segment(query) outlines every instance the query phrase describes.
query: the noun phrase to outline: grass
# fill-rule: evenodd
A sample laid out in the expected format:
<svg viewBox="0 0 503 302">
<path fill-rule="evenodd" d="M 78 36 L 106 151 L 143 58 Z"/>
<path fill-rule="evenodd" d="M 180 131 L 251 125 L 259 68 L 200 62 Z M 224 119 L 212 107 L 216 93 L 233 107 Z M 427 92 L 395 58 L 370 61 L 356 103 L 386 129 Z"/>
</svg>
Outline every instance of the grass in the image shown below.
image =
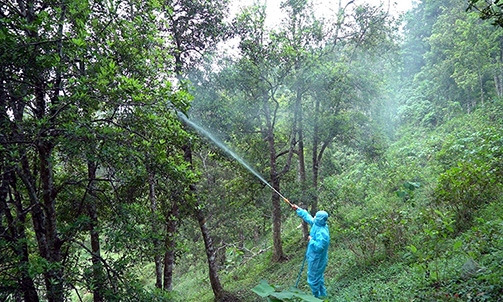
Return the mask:
<svg viewBox="0 0 503 302">
<path fill-rule="evenodd" d="M 484 148 L 479 148 L 478 143 L 453 153 L 453 146 L 466 141 L 477 141 L 484 129 L 492 129 L 492 121 L 486 121 L 485 116 L 493 116 L 481 110 L 479 115 L 472 114 L 461 117 L 430 134 L 411 131 L 413 137 L 404 137 L 389 149 L 389 162 L 394 164 L 382 171 L 362 164 L 354 167 L 338 177 L 324 179 L 331 187 L 340 189 L 339 194 L 325 198 L 338 201 L 328 205 L 328 210 L 334 213 L 331 224 L 332 239 L 325 279 L 330 301 L 503 301 L 503 189 L 495 186 L 501 186 L 501 166 L 496 159 L 501 158 L 501 136 L 499 131 L 491 132 Z M 290 260 L 280 263 L 272 262 L 271 234 L 265 236 L 259 246 L 267 247 L 263 253 L 235 260 L 219 272 L 224 288 L 240 297 L 242 302 L 263 301 L 250 290 L 264 279 L 271 285 L 284 289 L 294 285 L 304 256 L 306 243 L 302 241 L 298 218 L 293 213 L 284 219 L 282 237 L 284 251 Z M 447 207 L 437 204 L 440 213 L 435 213 L 435 192 L 440 172 L 446 172 L 442 163 L 475 162 L 489 155 L 495 156 L 493 171 L 500 174 L 482 175 L 476 183 L 483 183 L 486 176 L 492 177 L 494 181 L 488 199 L 474 204 L 465 195 L 475 187 L 470 183 L 457 183 L 467 174 L 459 173 L 444 174 L 444 184 L 455 184 L 456 191 L 447 185 L 444 193 L 456 199 Z M 213 295 L 208 280 L 207 265 L 199 256 L 198 262 L 192 261 L 190 266 L 178 267 L 174 285 L 182 301 L 213 301 Z M 407 192 L 415 197 L 398 199 L 395 195 L 397 190 L 403 191 L 402 181 L 422 179 L 423 189 Z M 466 205 L 473 220 L 451 222 L 460 202 Z M 352 171 L 367 171 L 375 180 L 358 185 L 360 177 Z M 308 292 L 305 268 L 299 284 L 301 291 Z M 361 190 L 362 194 L 348 198 L 353 193 Z M 381 186 L 383 179 L 393 183 Z M 493 111 L 500 112 L 501 106 L 497 105 Z M 380 244 L 384 244 L 390 249 L 386 252 Z M 363 253 L 369 246 L 371 253 Z M 454 230 L 451 226 L 464 226 Z M 393 223 L 389 217 L 398 219 Z M 500 198 L 493 202 L 493 196 Z M 409 150 L 414 151 L 411 157 Z"/>
<path fill-rule="evenodd" d="M 479 213 L 479 218 L 472 228 L 455 238 L 446 239 L 453 242 L 446 245 L 453 246 L 455 241 L 462 241 L 464 245 L 459 250 L 449 249 L 442 252 L 439 259 L 430 259 L 430 269 L 437 263 L 439 278 L 426 271 L 423 266 L 407 257 L 406 248 L 392 259 L 387 259 L 382 255 L 374 259 L 363 261 L 356 256 L 340 242 L 333 240 L 330 247 L 329 264 L 325 273 L 326 286 L 329 293 L 328 301 L 499 301 L 503 301 L 503 280 L 503 225 L 501 203 L 490 205 Z M 263 279 L 280 290 L 294 286 L 304 257 L 305 245 L 301 238 L 301 231 L 295 227 L 299 221 L 291 217 L 284 224 L 283 239 L 285 252 L 289 258 L 287 262 L 277 263 L 271 261 L 272 248 L 252 258 L 247 258 L 220 272 L 221 281 L 225 289 L 240 297 L 243 302 L 263 301 L 250 290 Z M 179 298 L 175 301 L 213 301 L 213 295 L 208 279 L 206 262 L 192 265 L 182 273 L 178 272 L 173 288 Z M 469 274 L 464 273 L 464 265 L 472 259 L 481 268 Z M 306 265 L 300 280 L 299 289 L 307 293 L 311 292 L 306 282 Z M 266 239 L 264 246 L 271 246 Z"/>
</svg>

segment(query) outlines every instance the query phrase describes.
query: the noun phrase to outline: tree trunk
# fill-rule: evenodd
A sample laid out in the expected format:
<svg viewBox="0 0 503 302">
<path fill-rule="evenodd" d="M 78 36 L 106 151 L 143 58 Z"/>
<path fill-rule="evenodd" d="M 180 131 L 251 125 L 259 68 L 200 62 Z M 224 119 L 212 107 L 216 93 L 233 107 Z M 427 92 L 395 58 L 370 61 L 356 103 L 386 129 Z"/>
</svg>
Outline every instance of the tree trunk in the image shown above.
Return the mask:
<svg viewBox="0 0 503 302">
<path fill-rule="evenodd" d="M 88 194 L 90 197 L 87 201 L 87 210 L 90 221 L 90 231 L 91 250 L 92 274 L 93 278 L 92 282 L 93 286 L 93 302 L 100 302 L 104 301 L 103 292 L 104 294 L 104 283 L 105 281 L 102 263 L 101 262 L 101 256 L 100 241 L 98 229 L 98 213 L 97 215 L 95 184 L 97 166 L 93 161 L 88 161 L 88 179 L 89 177 Z"/>
<path fill-rule="evenodd" d="M 299 172 L 299 181 L 301 189 L 301 205 L 305 207 L 309 204 L 308 199 L 307 186 L 307 182 L 304 151 L 303 122 L 302 94 L 298 88 L 296 93 L 295 114 L 295 129 L 297 134 L 298 144 L 298 149 L 297 156 L 298 154 Z M 308 240 L 309 232 L 308 226 L 306 222 L 302 220 L 302 231 L 304 240 Z"/>
<path fill-rule="evenodd" d="M 485 97 L 484 92 L 484 83 L 483 78 L 479 70 L 478 74 L 479 84 L 480 96 L 481 104 L 484 105 L 484 101 Z"/>
<path fill-rule="evenodd" d="M 26 213 L 22 206 L 21 198 L 17 191 L 14 173 L 8 173 L 6 169 L 2 165 L 2 177 L 0 180 L 0 220 L 4 215 L 7 225 L 7 229 L 0 225 L 0 233 L 7 235 L 5 240 L 12 242 L 13 254 L 18 256 L 18 264 L 20 276 L 18 277 L 19 289 L 23 296 L 23 301 L 30 302 L 40 301 L 32 278 L 28 272 L 29 264 L 28 239 L 27 240 L 25 231 L 26 219 Z M 11 213 L 7 201 L 9 190 L 9 183 L 13 190 L 13 194 L 11 193 L 9 200 L 13 203 L 16 213 L 15 218 Z"/>
<path fill-rule="evenodd" d="M 156 288 L 162 289 L 163 287 L 163 259 L 162 255 L 158 254 L 157 253 L 154 257 L 155 269 L 156 281 L 156 285 L 155 283 Z"/>
<path fill-rule="evenodd" d="M 320 102 L 317 100 L 315 100 L 314 117 L 313 124 L 313 139 L 312 162 L 312 188 L 314 192 L 312 197 L 313 199 L 311 205 L 311 214 L 315 214 L 317 210 L 317 202 L 318 202 L 317 198 L 318 176 L 319 171 L 318 152 L 318 147 L 320 143 L 319 138 L 319 126 Z"/>
<path fill-rule="evenodd" d="M 272 194 L 272 204 L 273 208 L 272 213 L 273 235 L 273 244 L 274 248 L 273 261 L 280 262 L 286 260 L 285 256 L 282 249 L 281 230 L 281 222 L 282 218 L 281 207 L 280 196 L 274 192 Z M 276 175 L 271 172 L 271 177 L 274 177 L 271 184 L 273 188 L 279 191 L 279 181 Z"/>
<path fill-rule="evenodd" d="M 56 207 L 55 203 L 56 195 L 53 178 L 52 155 L 54 146 L 51 140 L 53 139 L 50 135 L 53 129 L 49 127 L 40 131 L 41 135 L 35 143 L 38 157 L 32 160 L 37 164 L 36 175 L 31 172 L 31 167 L 33 163 L 28 162 L 28 158 L 34 158 L 27 155 L 27 150 L 23 147 L 19 147 L 20 155 L 20 161 L 21 167 L 16 167 L 16 172 L 21 179 L 28 193 L 31 207 L 31 216 L 36 237 L 40 256 L 48 262 L 48 269 L 43 272 L 46 289 L 46 297 L 48 302 L 64 301 L 64 292 L 63 267 L 61 266 L 62 254 L 61 250 L 62 242 L 57 233 L 57 224 Z M 35 116 L 38 120 L 43 120 L 45 117 L 46 106 L 45 101 L 46 96 L 43 90 L 44 84 L 41 80 L 37 82 L 34 95 L 36 99 L 35 103 L 36 107 L 34 110 Z M 23 141 L 25 138 L 14 130 L 14 134 L 19 141 Z M 15 116 L 22 123 L 23 116 Z"/>
<path fill-rule="evenodd" d="M 157 220 L 156 215 L 158 209 L 157 204 L 157 198 L 155 190 L 155 173 L 151 169 L 147 167 L 148 171 L 149 188 L 149 197 L 152 216 L 152 226 L 151 224 L 152 233 L 157 233 L 159 229 L 159 225 Z M 160 246 L 161 242 L 157 239 L 154 239 L 153 243 L 155 252 L 154 260 L 155 266 L 155 272 L 156 280 L 155 287 L 161 289 L 163 285 L 163 269 L 162 256 L 160 252 L 162 250 Z"/>
<path fill-rule="evenodd" d="M 167 249 L 164 256 L 164 269 L 163 273 L 164 280 L 163 289 L 166 291 L 172 291 L 173 289 L 172 280 L 173 282 L 173 269 L 175 260 L 173 246 L 174 248 L 174 240 L 170 240 L 166 237 L 166 249 Z M 168 238 L 171 235 L 167 235 Z"/>
<path fill-rule="evenodd" d="M 39 247 L 41 254 L 49 263 L 49 268 L 44 274 L 47 293 L 47 298 L 49 302 L 55 302 L 64 301 L 64 284 L 62 268 L 60 266 L 62 258 L 61 253 L 61 247 L 62 243 L 57 233 L 57 219 L 55 203 L 55 196 L 51 155 L 53 148 L 52 143 L 48 142 L 40 142 L 38 145 L 40 165 L 40 176 L 42 191 L 43 210 L 45 218 L 42 223 L 44 227 L 43 231 L 44 241 L 39 243 Z"/>
<path fill-rule="evenodd" d="M 209 270 L 209 274 L 210 282 L 216 301 L 223 301 L 226 295 L 226 293 L 223 288 L 219 279 L 218 272 L 218 265 L 216 259 L 216 253 L 214 249 L 213 242 L 211 237 L 207 226 L 205 217 L 201 209 L 201 207 L 198 201 L 194 208 L 194 213 L 199 225 L 204 242 L 207 258 Z M 192 155 L 192 150 L 190 146 L 184 146 L 184 158 L 186 162 L 193 166 Z M 190 185 L 190 190 L 195 196 L 196 190 L 194 185 Z"/>
<path fill-rule="evenodd" d="M 35 234 L 37 240 L 40 256 L 46 260 L 49 264 L 49 268 L 43 273 L 46 289 L 46 293 L 47 301 L 51 302 L 64 301 L 63 280 L 63 275 L 61 266 L 59 265 L 61 261 L 61 245 L 62 243 L 57 234 L 56 225 L 56 218 L 54 197 L 54 190 L 52 180 L 52 171 L 49 156 L 51 148 L 39 142 L 39 159 L 40 163 L 39 168 L 41 186 L 43 191 L 42 196 L 43 206 L 37 194 L 36 187 L 36 183 L 29 169 L 29 164 L 25 156 L 21 156 L 22 169 L 18 169 L 18 173 L 28 191 L 30 201 L 32 209 L 31 213 Z"/>
<path fill-rule="evenodd" d="M 168 291 L 172 291 L 173 285 L 172 286 L 173 276 L 173 270 L 175 262 L 175 249 L 176 245 L 175 236 L 177 229 L 177 221 L 179 214 L 178 202 L 177 200 L 178 196 L 174 196 L 172 203 L 171 209 L 166 217 L 167 235 L 166 233 L 165 244 L 166 251 L 164 257 L 164 290 Z"/>
<path fill-rule="evenodd" d="M 503 77 L 500 75 L 497 74 L 495 75 L 494 76 L 495 90 L 497 94 L 498 97 L 501 97 L 503 94 L 503 85 L 502 81 Z"/>
<path fill-rule="evenodd" d="M 195 211 L 195 215 L 199 225 L 203 239 L 204 241 L 208 264 L 210 282 L 216 301 L 221 301 L 225 296 L 225 292 L 223 288 L 219 279 L 218 272 L 218 266 L 216 260 L 216 255 L 213 244 L 213 241 L 209 233 L 205 218 L 202 211 L 199 206 L 196 206 Z"/>
<path fill-rule="evenodd" d="M 264 115 L 266 119 L 265 138 L 269 148 L 269 161 L 271 185 L 276 191 L 280 192 L 280 181 L 278 175 L 276 158 L 277 156 L 275 146 L 274 126 L 271 120 L 271 115 L 269 106 L 266 99 L 264 102 Z M 271 196 L 272 206 L 272 214 L 273 236 L 273 245 L 274 249 L 273 254 L 273 261 L 280 262 L 286 259 L 282 248 L 281 231 L 282 214 L 281 211 L 280 196 L 273 191 Z"/>
<path fill-rule="evenodd" d="M 61 71 L 57 68 L 50 88 L 44 76 L 45 67 L 36 61 L 37 55 L 41 55 L 42 51 L 38 47 L 38 43 L 33 43 L 33 55 L 28 63 L 28 80 L 33 86 L 33 108 L 34 118 L 38 121 L 44 121 L 42 129 L 38 129 L 39 135 L 34 143 L 38 157 L 34 159 L 32 165 L 28 162 L 26 150 L 21 150 L 21 157 L 22 169 L 18 169 L 19 175 L 27 189 L 32 209 L 31 215 L 37 240 L 40 256 L 48 262 L 48 268 L 43 272 L 46 290 L 46 297 L 48 302 L 57 302 L 65 300 L 63 272 L 63 268 L 61 264 L 62 256 L 61 248 L 62 242 L 57 233 L 56 192 L 54 187 L 52 159 L 54 148 L 54 138 L 52 134 L 56 132 L 49 118 L 57 116 L 58 101 L 61 78 Z M 27 11 L 25 16 L 27 24 L 32 25 L 36 20 L 36 3 L 32 0 L 26 2 Z M 32 26 L 26 26 L 26 35 L 35 41 L 39 41 L 38 32 Z M 63 25 L 59 23 L 58 28 L 58 38 L 62 38 Z M 62 53 L 62 43 L 58 43 L 58 56 Z M 64 18 L 65 10 L 63 5 L 61 10 L 62 18 Z M 30 167 L 37 166 L 36 171 L 32 173 Z M 24 116 L 20 116 L 19 121 L 22 125 Z"/>
<path fill-rule="evenodd" d="M 35 288 L 34 282 L 28 271 L 29 265 L 28 240 L 25 233 L 27 211 L 23 207 L 20 194 L 17 189 L 15 172 L 15 167 L 13 167 L 13 160 L 8 157 L 8 152 L 2 151 L 0 157 L 6 161 L 0 161 L 0 236 L 6 240 L 12 242 L 13 251 L 15 255 L 19 256 L 19 260 L 18 267 L 20 271 L 20 275 L 18 283 L 24 300 L 28 302 L 35 301 L 39 301 L 38 294 Z M 10 125 L 9 119 L 6 111 L 7 105 L 5 88 L 3 79 L 0 79 L 0 127 L 4 132 L 0 138 L 0 142 L 4 146 L 10 131 L 6 131 Z M 13 205 L 16 215 L 12 215 L 9 203 Z M 7 225 L 6 229 L 2 224 L 3 220 Z"/>
</svg>

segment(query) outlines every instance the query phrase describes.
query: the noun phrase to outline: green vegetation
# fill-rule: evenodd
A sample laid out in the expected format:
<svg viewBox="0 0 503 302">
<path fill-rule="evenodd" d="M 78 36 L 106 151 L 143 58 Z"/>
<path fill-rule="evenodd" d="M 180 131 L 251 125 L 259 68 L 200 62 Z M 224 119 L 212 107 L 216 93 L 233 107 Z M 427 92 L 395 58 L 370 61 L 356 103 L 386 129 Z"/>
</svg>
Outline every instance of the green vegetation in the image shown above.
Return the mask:
<svg viewBox="0 0 503 302">
<path fill-rule="evenodd" d="M 321 300 L 303 292 L 294 287 L 288 290 L 284 290 L 279 292 L 273 287 L 263 280 L 260 284 L 253 288 L 252 291 L 261 297 L 267 297 L 269 301 L 290 301 L 296 299 L 304 301 L 321 302 Z"/>
<path fill-rule="evenodd" d="M 306 269 L 295 287 L 304 257 L 308 230 L 280 196 L 313 212 L 322 209 L 330 213 L 331 244 L 329 265 L 325 277 L 330 301 L 499 301 L 503 295 L 503 38 L 501 4 L 472 0 L 422 0 L 402 16 L 389 15 L 387 7 L 339 0 L 323 19 L 315 11 L 313 1 L 286 0 L 281 3 L 282 18 L 270 27 L 265 5 L 256 4 L 240 9 L 229 19 L 229 1 L 85 0 L 0 0 L 0 301 L 14 301 L 315 301 L 306 283 Z M 253 168 L 247 168 L 190 126 L 204 126 Z"/>
<path fill-rule="evenodd" d="M 475 179 L 463 177 L 458 174 L 450 181 L 451 203 L 439 198 L 439 190 L 443 190 L 445 178 L 455 171 L 459 171 L 459 166 L 441 168 L 447 155 L 451 157 L 447 162 L 477 162 L 481 154 L 496 161 L 486 160 L 484 166 L 498 164 L 502 133 L 481 137 L 481 128 L 487 133 L 502 126 L 501 103 L 495 102 L 482 107 L 472 114 L 460 116 L 418 138 L 411 140 L 407 135 L 390 146 L 387 165 L 379 170 L 368 164 L 360 173 L 368 175 L 369 182 L 360 188 L 368 196 L 367 207 L 360 202 L 339 198 L 355 187 L 345 185 L 359 181 L 353 176 L 359 162 L 324 186 L 333 183 L 336 187 L 324 187 L 323 193 L 327 196 L 323 205 L 330 209 L 332 241 L 326 276 L 327 288 L 330 294 L 328 301 L 460 301 L 498 301 L 503 292 L 503 273 L 499 267 L 503 260 L 503 200 L 501 178 L 495 176 L 500 169 L 487 170 L 487 175 Z M 230 260 L 220 275 L 228 290 L 237 292 L 244 301 L 261 301 L 251 290 L 264 279 L 280 292 L 286 291 L 295 284 L 305 250 L 297 218 L 292 214 L 286 218 L 283 236 L 289 260 L 282 263 L 271 263 L 270 241 L 258 243 L 259 247 L 249 244 Z M 186 273 L 178 277 L 180 282 L 174 291 L 183 291 L 186 299 L 193 300 L 212 301 L 207 284 L 202 283 L 206 272 L 187 268 Z M 401 178 L 417 180 L 416 182 L 390 181 L 381 175 L 395 175 L 393 167 L 404 161 L 412 161 L 411 146 L 414 146 L 414 155 L 424 155 L 428 160 L 421 170 L 407 169 L 411 174 L 406 174 Z M 459 199 L 458 190 L 470 194 L 472 188 L 478 188 L 477 202 L 467 198 Z M 300 290 L 310 293 L 303 273 L 299 286 Z M 473 144 L 473 148 L 453 146 L 460 141 Z M 257 253 L 258 248 L 264 248 L 265 252 Z M 466 207 L 470 208 L 470 215 L 466 215 Z M 439 145 L 439 136 L 444 138 Z M 187 286 L 188 279 L 194 282 Z"/>
</svg>

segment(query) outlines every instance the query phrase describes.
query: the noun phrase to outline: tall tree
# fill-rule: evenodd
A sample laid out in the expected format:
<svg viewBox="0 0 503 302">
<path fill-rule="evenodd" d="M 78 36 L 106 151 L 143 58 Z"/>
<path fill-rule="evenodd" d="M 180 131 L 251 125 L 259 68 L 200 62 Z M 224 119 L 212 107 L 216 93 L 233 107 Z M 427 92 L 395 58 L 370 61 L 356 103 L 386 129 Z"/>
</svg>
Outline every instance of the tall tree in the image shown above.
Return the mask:
<svg viewBox="0 0 503 302">
<path fill-rule="evenodd" d="M 458 1 L 453 1 L 449 6 L 450 10 L 444 10 L 434 25 L 432 35 L 428 38 L 432 49 L 426 56 L 428 63 L 427 70 L 431 70 L 435 76 L 439 74 L 433 71 L 430 65 L 444 66 L 446 75 L 453 79 L 453 85 L 457 95 L 457 101 L 470 113 L 478 103 L 483 104 L 486 99 L 501 95 L 501 36 L 503 32 L 500 27 L 494 27 L 487 23 L 480 20 L 475 13 L 466 14 L 462 9 L 463 5 Z M 449 30 L 448 35 L 440 34 L 449 25 L 455 20 L 454 26 Z M 438 104 L 443 108 L 447 105 Z"/>
<path fill-rule="evenodd" d="M 379 91 L 377 82 L 371 70 L 356 63 L 366 59 L 366 64 L 374 64 L 371 53 L 376 52 L 386 54 L 393 45 L 393 19 L 379 7 L 374 7 L 369 5 L 353 6 L 351 1 L 338 9 L 338 23 L 329 31 L 320 27 L 320 21 L 313 19 L 310 24 L 294 23 L 309 11 L 297 5 L 304 2 L 291 1 L 291 12 L 299 16 L 289 16 L 290 24 L 285 30 L 292 37 L 287 44 L 290 48 L 297 50 L 291 52 L 294 62 L 293 75 L 290 84 L 295 94 L 295 115 L 298 150 L 297 155 L 302 156 L 304 145 L 309 146 L 311 154 L 310 162 L 311 166 L 310 203 L 313 214 L 318 210 L 318 193 L 323 156 L 329 145 L 335 142 L 339 144 L 350 144 L 356 135 L 349 134 L 347 129 L 359 129 L 358 124 L 365 124 L 372 118 L 369 105 Z M 310 133 L 309 137 L 304 138 L 303 132 Z M 301 123 L 307 115 L 306 124 Z M 309 140 L 311 144 L 304 144 Z"/>
<path fill-rule="evenodd" d="M 114 1 L 108 3 L 81 1 L 67 1 L 55 2 L 28 0 L 14 3 L 1 2 L 1 29 L 2 49 L 0 65 L 2 148 L 2 193 L 5 200 L 1 208 L 2 228 L 15 221 L 19 231 L 14 239 L 16 247 L 31 257 L 9 258 L 20 261 L 21 269 L 14 274 L 15 278 L 4 282 L 20 284 L 9 288 L 14 293 L 25 292 L 25 300 L 32 301 L 38 299 L 25 272 L 36 266 L 34 278 L 43 277 L 45 288 L 42 292 L 48 301 L 64 301 L 69 295 L 69 289 L 76 287 L 76 283 L 87 285 L 94 291 L 94 301 L 100 301 L 122 293 L 129 290 L 124 300 L 138 300 L 138 292 L 130 292 L 132 287 L 119 266 L 107 264 L 116 260 L 103 258 L 100 241 L 100 217 L 104 216 L 103 209 L 117 209 L 122 200 L 109 193 L 119 182 L 113 177 L 127 150 L 118 138 L 135 136 L 137 132 L 127 126 L 126 118 L 137 119 L 135 108 L 149 107 L 160 99 L 164 112 L 187 101 L 183 97 L 177 105 L 165 72 L 167 63 L 160 52 L 162 42 L 157 34 L 156 19 L 159 14 L 153 12 L 157 7 L 154 2 Z M 88 266 L 73 254 L 79 246 L 89 251 L 93 275 L 89 278 L 76 268 Z M 23 235 L 29 231 L 34 234 L 36 242 L 31 242 L 27 247 L 36 246 L 37 250 L 27 249 L 18 243 L 27 242 Z M 91 247 L 87 247 L 79 238 L 83 231 L 90 235 Z M 102 196 L 113 197 L 104 202 Z M 31 217 L 31 223 L 26 222 L 25 217 Z M 12 238 L 0 238 L 4 242 Z M 128 162 L 122 162 L 124 168 Z"/>
<path fill-rule="evenodd" d="M 463 110 L 471 113 L 477 105 L 501 95 L 501 27 L 495 27 L 478 19 L 478 15 L 474 12 L 466 13 L 464 9 L 465 5 L 462 1 L 445 1 L 442 5 L 434 1 L 425 1 L 420 5 L 425 8 L 434 7 L 437 13 L 430 22 L 431 26 L 430 34 L 422 39 L 429 47 L 423 55 L 425 64 L 422 68 L 414 77 L 412 94 L 408 97 L 401 110 L 403 118 L 416 125 L 433 126 L 446 121 Z"/>
<path fill-rule="evenodd" d="M 370 100 L 377 85 L 372 85 L 373 74 L 361 66 L 351 68 L 351 58 L 356 59 L 368 50 L 375 49 L 383 42 L 388 47 L 392 45 L 388 18 L 375 8 L 365 7 L 348 16 L 347 23 L 340 24 L 343 29 L 353 25 L 353 30 L 344 32 L 339 38 L 324 32 L 321 21 L 314 18 L 310 12 L 308 1 L 288 1 L 283 4 L 288 16 L 280 29 L 271 32 L 265 25 L 265 8 L 259 6 L 247 8 L 236 19 L 236 31 L 240 40 L 239 45 L 240 55 L 236 60 L 227 61 L 216 77 L 206 76 L 211 80 L 218 78 L 217 82 L 204 88 L 205 92 L 214 88 L 215 94 L 209 96 L 212 103 L 207 105 L 204 115 L 214 125 L 235 133 L 225 133 L 226 137 L 240 139 L 231 143 L 246 147 L 249 153 L 257 155 L 257 165 L 267 172 L 272 187 L 280 193 L 282 177 L 290 177 L 287 172 L 292 169 L 291 162 L 295 154 L 299 157 L 298 173 L 301 184 L 300 199 L 311 199 L 312 210 L 316 211 L 319 170 L 323 153 L 336 137 L 341 137 L 341 143 L 348 143 L 352 137 L 348 133 L 351 123 L 366 123 L 370 117 L 369 106 L 359 102 L 365 99 Z M 271 192 L 274 260 L 279 261 L 286 259 L 282 250 L 281 235 L 281 202 L 279 194 Z M 312 165 L 312 185 L 306 185 L 306 162 Z M 312 159 L 304 160 L 305 145 L 312 150 Z M 215 114 L 225 110 L 225 116 Z M 313 192 L 312 196 L 307 197 L 308 192 Z M 217 100 L 222 106 L 215 105 Z M 349 119 L 351 111 L 353 119 Z"/>
<path fill-rule="evenodd" d="M 413 76 L 418 73 L 425 63 L 424 59 L 424 55 L 430 48 L 427 39 L 431 34 L 433 26 L 441 12 L 440 7 L 442 3 L 435 1 L 424 0 L 417 3 L 404 17 L 404 40 L 402 44 L 403 61 L 404 63 L 403 74 L 405 78 L 412 80 Z"/>
<path fill-rule="evenodd" d="M 292 131 L 292 141 L 295 145 L 295 153 L 297 157 L 298 167 L 298 177 L 300 188 L 300 194 L 299 201 L 305 206 L 313 206 L 311 211 L 316 211 L 316 189 L 317 188 L 309 186 L 306 168 L 305 148 L 305 137 L 304 133 L 306 126 L 304 120 L 304 106 L 306 106 L 306 99 L 312 90 L 313 80 L 312 73 L 317 61 L 321 59 L 321 51 L 326 33 L 323 27 L 323 22 L 315 17 L 312 5 L 309 1 L 294 1 L 283 1 L 282 8 L 286 15 L 283 22 L 283 26 L 275 35 L 281 42 L 283 60 L 290 61 L 291 67 L 285 85 L 290 91 L 292 95 L 292 99 L 291 106 L 293 114 Z M 303 222 L 303 234 L 306 240 L 308 236 L 308 229 L 307 224 Z"/>
<path fill-rule="evenodd" d="M 468 0 L 468 6 L 465 11 L 474 11 L 478 13 L 480 18 L 484 20 L 491 20 L 493 25 L 503 27 L 503 3 L 497 1 L 493 1 L 487 2 L 489 1 L 475 0 Z"/>
<path fill-rule="evenodd" d="M 166 6 L 167 26 L 166 30 L 170 33 L 172 41 L 167 50 L 174 57 L 174 72 L 179 80 L 183 83 L 184 79 L 183 73 L 198 64 L 201 51 L 214 49 L 219 41 L 228 35 L 224 21 L 228 8 L 228 0 L 210 1 L 200 0 L 196 1 L 174 0 L 166 0 Z M 182 202 L 193 207 L 194 215 L 198 222 L 203 236 L 206 249 L 211 283 L 213 291 L 217 300 L 223 299 L 226 295 L 219 279 L 215 261 L 213 244 L 206 226 L 205 215 L 199 202 L 200 198 L 195 198 L 196 204 L 186 201 Z M 182 195 L 172 201 L 172 209 L 168 212 L 170 216 L 166 217 L 167 227 L 170 232 L 166 238 L 166 252 L 164 264 L 164 289 L 171 289 L 171 280 L 174 263 L 175 243 L 173 239 L 177 228 L 177 220 L 170 218 L 178 213 L 178 208 L 185 197 Z M 186 144 L 183 148 L 185 161 L 193 169 L 192 160 L 193 146 Z M 191 185 L 190 188 L 195 195 L 196 186 Z"/>
<path fill-rule="evenodd" d="M 281 59 L 282 53 L 277 39 L 269 39 L 269 33 L 265 25 L 265 7 L 255 6 L 244 10 L 238 18 L 236 25 L 240 40 L 239 48 L 242 56 L 236 64 L 237 72 L 237 90 L 244 99 L 240 101 L 250 108 L 244 112 L 246 120 L 252 122 L 251 127 L 255 129 L 265 143 L 263 151 L 267 153 L 267 167 L 270 184 L 275 191 L 281 192 L 281 177 L 290 170 L 294 149 L 293 141 L 289 135 L 278 131 L 282 128 L 289 133 L 290 125 L 283 128 L 280 122 L 285 109 L 278 93 L 281 88 L 288 73 L 293 63 Z M 279 195 L 272 191 L 272 207 L 273 243 L 274 248 L 273 261 L 282 261 L 286 259 L 283 251 L 281 237 L 281 226 L 282 216 L 281 207 L 282 203 Z M 283 155 L 285 160 L 279 161 Z"/>
</svg>

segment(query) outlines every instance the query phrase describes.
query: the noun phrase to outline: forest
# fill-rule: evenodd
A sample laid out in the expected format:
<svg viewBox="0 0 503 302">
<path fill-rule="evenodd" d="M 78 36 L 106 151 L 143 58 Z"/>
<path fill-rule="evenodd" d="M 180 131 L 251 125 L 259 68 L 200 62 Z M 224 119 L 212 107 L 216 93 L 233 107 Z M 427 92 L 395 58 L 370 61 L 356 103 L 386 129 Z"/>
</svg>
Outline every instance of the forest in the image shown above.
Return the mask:
<svg viewBox="0 0 503 302">
<path fill-rule="evenodd" d="M 253 1 L 241 7 L 231 0 L 0 0 L 0 301 L 492 301 L 503 301 L 503 6 L 499 0 L 418 0 L 404 14 L 391 13 L 392 1 L 371 2 L 352 0 L 331 1 L 331 8 L 320 14 L 312 0 L 281 0 L 281 15 L 268 17 L 267 1 Z M 310 229 L 294 212 L 288 202 L 314 213 L 326 210 L 331 237 L 325 274 L 326 297 L 314 298 L 306 281 L 305 253 Z"/>
</svg>

